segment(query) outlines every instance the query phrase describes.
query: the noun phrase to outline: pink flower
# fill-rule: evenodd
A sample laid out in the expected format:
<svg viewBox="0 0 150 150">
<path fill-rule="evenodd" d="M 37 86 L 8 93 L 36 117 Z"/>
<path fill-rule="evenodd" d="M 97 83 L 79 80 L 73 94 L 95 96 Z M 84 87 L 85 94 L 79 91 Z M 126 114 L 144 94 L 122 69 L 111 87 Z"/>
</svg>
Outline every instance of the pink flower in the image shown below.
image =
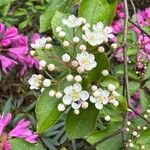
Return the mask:
<svg viewBox="0 0 150 150">
<path fill-rule="evenodd" d="M 5 127 L 10 123 L 12 116 L 9 112 L 8 114 L 4 116 L 5 115 L 0 115 L 0 136 L 1 136 Z"/>
<path fill-rule="evenodd" d="M 5 140 L 3 143 L 3 149 L 6 150 L 11 150 L 10 144 L 8 140 Z"/>
<path fill-rule="evenodd" d="M 123 28 L 121 21 L 117 20 L 119 21 L 113 21 L 112 25 L 111 25 L 113 29 L 113 33 L 117 34 L 121 32 L 122 32 Z"/>
<path fill-rule="evenodd" d="M 12 59 L 6 57 L 2 55 L 0 55 L 0 63 L 2 66 L 2 70 L 5 71 L 3 72 L 7 74 L 8 72 L 9 71 L 18 63 Z"/>
<path fill-rule="evenodd" d="M 30 124 L 30 121 L 27 121 L 23 119 L 19 121 L 16 126 L 13 130 L 9 132 L 9 136 L 11 137 L 15 137 L 22 138 L 31 143 L 36 143 L 37 141 L 37 139 L 38 135 L 33 133 L 32 131 L 28 129 Z"/>
</svg>

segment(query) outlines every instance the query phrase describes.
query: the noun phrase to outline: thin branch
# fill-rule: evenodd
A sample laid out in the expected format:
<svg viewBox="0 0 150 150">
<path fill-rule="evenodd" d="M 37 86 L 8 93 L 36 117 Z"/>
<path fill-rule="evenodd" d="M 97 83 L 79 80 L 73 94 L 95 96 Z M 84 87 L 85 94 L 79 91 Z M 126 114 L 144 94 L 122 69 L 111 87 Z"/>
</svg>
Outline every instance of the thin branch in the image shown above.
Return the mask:
<svg viewBox="0 0 150 150">
<path fill-rule="evenodd" d="M 140 117 L 146 122 L 149 124 L 150 124 L 150 120 L 149 120 L 145 118 L 140 114 L 132 108 L 130 106 L 129 109 L 131 109 L 134 113 Z"/>
<path fill-rule="evenodd" d="M 128 71 L 127 55 L 127 38 L 128 24 L 129 16 L 128 7 L 127 0 L 124 0 L 125 14 L 124 25 L 123 40 L 123 52 L 124 66 L 124 70 L 125 86 L 124 84 L 125 88 L 124 95 L 126 97 L 128 106 L 129 106 L 130 95 L 129 86 Z M 125 114 L 124 117 L 124 123 L 122 127 L 122 140 L 124 147 L 125 150 L 127 149 L 126 145 L 125 141 L 126 143 L 126 134 L 125 130 L 127 126 L 128 117 L 126 112 Z"/>
<path fill-rule="evenodd" d="M 139 30 L 150 38 L 150 35 L 145 31 L 138 25 L 135 23 L 130 19 L 129 18 L 129 22 L 139 29 Z"/>
<path fill-rule="evenodd" d="M 114 138 L 112 137 L 116 136 L 122 132 L 122 130 L 120 129 L 116 131 L 109 135 L 105 137 L 101 140 L 92 145 L 88 150 L 91 150 L 101 143 L 110 139 L 110 138 Z"/>
</svg>

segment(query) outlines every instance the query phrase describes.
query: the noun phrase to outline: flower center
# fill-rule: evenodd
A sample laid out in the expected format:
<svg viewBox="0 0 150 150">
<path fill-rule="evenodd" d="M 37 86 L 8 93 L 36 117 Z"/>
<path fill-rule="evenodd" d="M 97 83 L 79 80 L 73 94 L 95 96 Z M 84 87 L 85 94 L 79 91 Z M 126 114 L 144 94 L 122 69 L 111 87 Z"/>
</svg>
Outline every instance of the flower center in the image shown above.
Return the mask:
<svg viewBox="0 0 150 150">
<path fill-rule="evenodd" d="M 97 99 L 97 101 L 102 102 L 104 98 L 103 96 L 99 96 Z"/>
<path fill-rule="evenodd" d="M 89 64 L 89 60 L 87 59 L 83 59 L 82 62 L 82 64 L 87 65 Z"/>
<path fill-rule="evenodd" d="M 80 97 L 79 92 L 78 92 L 75 90 L 73 90 L 71 94 L 72 99 L 75 101 L 80 99 Z"/>
<path fill-rule="evenodd" d="M 111 101 L 115 99 L 115 96 L 114 95 L 110 95 L 109 98 L 110 102 Z"/>
</svg>

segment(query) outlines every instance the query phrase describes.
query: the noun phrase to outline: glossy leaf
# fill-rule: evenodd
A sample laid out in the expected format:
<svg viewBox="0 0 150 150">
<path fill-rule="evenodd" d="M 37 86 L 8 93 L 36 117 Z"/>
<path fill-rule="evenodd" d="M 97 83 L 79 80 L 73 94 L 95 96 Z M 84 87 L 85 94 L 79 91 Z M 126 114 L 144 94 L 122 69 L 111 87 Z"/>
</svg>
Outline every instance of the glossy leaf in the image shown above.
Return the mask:
<svg viewBox="0 0 150 150">
<path fill-rule="evenodd" d="M 89 135 L 95 130 L 97 117 L 99 112 L 95 107 L 94 105 L 90 105 L 87 110 L 81 110 L 80 114 L 78 115 L 76 115 L 74 114 L 72 108 L 69 112 L 66 119 L 66 128 L 67 134 L 69 138 L 69 139 L 78 138 L 84 138 Z"/>
</svg>

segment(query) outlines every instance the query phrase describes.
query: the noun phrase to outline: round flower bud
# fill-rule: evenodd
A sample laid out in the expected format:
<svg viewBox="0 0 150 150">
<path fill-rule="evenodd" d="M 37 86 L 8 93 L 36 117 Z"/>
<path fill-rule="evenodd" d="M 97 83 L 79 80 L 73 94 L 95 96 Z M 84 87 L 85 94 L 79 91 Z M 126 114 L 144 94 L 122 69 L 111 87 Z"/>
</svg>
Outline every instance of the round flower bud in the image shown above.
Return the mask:
<svg viewBox="0 0 150 150">
<path fill-rule="evenodd" d="M 73 37 L 73 41 L 74 43 L 78 43 L 80 41 L 79 37 Z"/>
<path fill-rule="evenodd" d="M 74 112 L 74 114 L 78 115 L 80 112 L 78 109 L 75 109 Z"/>
<path fill-rule="evenodd" d="M 63 44 L 64 47 L 68 47 L 70 43 L 68 41 L 64 41 Z"/>
<path fill-rule="evenodd" d="M 62 38 L 66 36 L 66 33 L 64 31 L 60 31 L 58 35 L 58 36 Z"/>
<path fill-rule="evenodd" d="M 93 96 L 97 98 L 98 97 L 100 96 L 100 93 L 97 89 L 95 92 L 94 90 Z"/>
<path fill-rule="evenodd" d="M 113 43 L 112 45 L 111 43 L 111 47 L 114 49 L 118 48 L 117 47 L 117 43 Z"/>
<path fill-rule="evenodd" d="M 83 101 L 81 106 L 83 109 L 87 109 L 89 105 L 88 102 L 85 101 L 84 103 Z"/>
<path fill-rule="evenodd" d="M 146 112 L 149 113 L 150 113 L 150 109 L 147 109 Z"/>
<path fill-rule="evenodd" d="M 113 91 L 112 94 L 116 97 L 120 95 L 117 91 Z"/>
<path fill-rule="evenodd" d="M 142 150 L 146 148 L 145 147 L 143 144 L 141 147 Z"/>
<path fill-rule="evenodd" d="M 54 97 L 56 92 L 54 90 L 50 90 L 52 91 L 49 91 L 49 95 L 50 97 Z"/>
<path fill-rule="evenodd" d="M 45 87 L 49 87 L 51 84 L 51 80 L 49 79 L 45 79 L 43 80 L 43 84 Z"/>
<path fill-rule="evenodd" d="M 146 130 L 148 128 L 145 126 L 144 125 L 143 130 Z"/>
<path fill-rule="evenodd" d="M 130 126 L 131 124 L 130 120 L 129 122 L 128 120 L 127 125 Z"/>
<path fill-rule="evenodd" d="M 46 40 L 47 42 L 51 42 L 52 40 L 52 38 L 51 37 L 47 37 Z"/>
<path fill-rule="evenodd" d="M 101 72 L 103 76 L 107 76 L 109 74 L 108 70 L 102 70 L 102 72 Z"/>
<path fill-rule="evenodd" d="M 137 136 L 139 134 L 135 131 L 133 131 L 132 134 L 133 136 Z"/>
<path fill-rule="evenodd" d="M 84 68 L 81 66 L 80 65 L 77 69 L 78 74 L 79 73 L 83 73 L 84 72 Z"/>
<path fill-rule="evenodd" d="M 65 111 L 65 105 L 61 103 L 58 105 L 58 110 L 62 112 L 63 111 Z"/>
<path fill-rule="evenodd" d="M 110 121 L 111 117 L 108 115 L 107 115 L 104 117 L 105 121 Z"/>
<path fill-rule="evenodd" d="M 115 87 L 113 84 L 109 84 L 108 86 L 108 90 L 111 91 L 115 91 L 116 88 Z"/>
<path fill-rule="evenodd" d="M 71 58 L 70 55 L 66 54 L 65 53 L 62 57 L 63 62 L 69 62 Z"/>
<path fill-rule="evenodd" d="M 39 66 L 42 68 L 46 66 L 46 61 L 45 60 L 41 60 L 39 63 Z"/>
<path fill-rule="evenodd" d="M 79 65 L 78 62 L 79 61 L 73 60 L 71 63 L 73 67 L 77 67 Z"/>
<path fill-rule="evenodd" d="M 52 44 L 49 43 L 45 45 L 45 49 L 49 50 L 50 49 L 52 48 Z"/>
<path fill-rule="evenodd" d="M 56 30 L 57 34 L 58 32 L 62 31 L 62 27 L 58 26 L 57 25 Z"/>
<path fill-rule="evenodd" d="M 44 88 L 43 88 L 39 91 L 41 91 L 41 93 L 46 89 Z"/>
<path fill-rule="evenodd" d="M 30 53 L 31 56 L 33 56 L 37 53 L 33 50 L 31 50 Z"/>
<path fill-rule="evenodd" d="M 129 128 L 126 128 L 126 131 L 129 132 L 130 131 Z"/>
<path fill-rule="evenodd" d="M 134 146 L 133 143 L 129 143 L 129 147 L 133 148 L 132 147 Z"/>
<path fill-rule="evenodd" d="M 141 126 L 137 126 L 137 129 L 140 130 L 141 128 Z"/>
<path fill-rule="evenodd" d="M 69 74 L 69 76 L 68 74 L 66 78 L 67 80 L 68 81 L 73 81 L 74 78 L 73 75 Z"/>
<path fill-rule="evenodd" d="M 82 77 L 80 75 L 76 75 L 74 79 L 76 82 L 81 82 L 82 81 Z"/>
<path fill-rule="evenodd" d="M 96 91 L 97 90 L 97 86 L 95 85 L 94 84 L 91 88 L 92 91 Z"/>
<path fill-rule="evenodd" d="M 53 64 L 49 64 L 48 67 L 49 72 L 50 71 L 54 71 L 55 69 L 55 65 Z"/>
<path fill-rule="evenodd" d="M 82 51 L 86 51 L 86 46 L 84 45 L 80 45 L 79 49 Z"/>
<path fill-rule="evenodd" d="M 102 53 L 105 51 L 104 47 L 100 46 L 98 49 L 99 52 Z"/>
<path fill-rule="evenodd" d="M 148 118 L 148 116 L 146 115 L 144 115 L 144 118 Z"/>
<path fill-rule="evenodd" d="M 57 99 L 63 98 L 61 97 L 63 96 L 62 93 L 58 91 L 58 93 L 57 91 L 55 95 Z"/>
</svg>

